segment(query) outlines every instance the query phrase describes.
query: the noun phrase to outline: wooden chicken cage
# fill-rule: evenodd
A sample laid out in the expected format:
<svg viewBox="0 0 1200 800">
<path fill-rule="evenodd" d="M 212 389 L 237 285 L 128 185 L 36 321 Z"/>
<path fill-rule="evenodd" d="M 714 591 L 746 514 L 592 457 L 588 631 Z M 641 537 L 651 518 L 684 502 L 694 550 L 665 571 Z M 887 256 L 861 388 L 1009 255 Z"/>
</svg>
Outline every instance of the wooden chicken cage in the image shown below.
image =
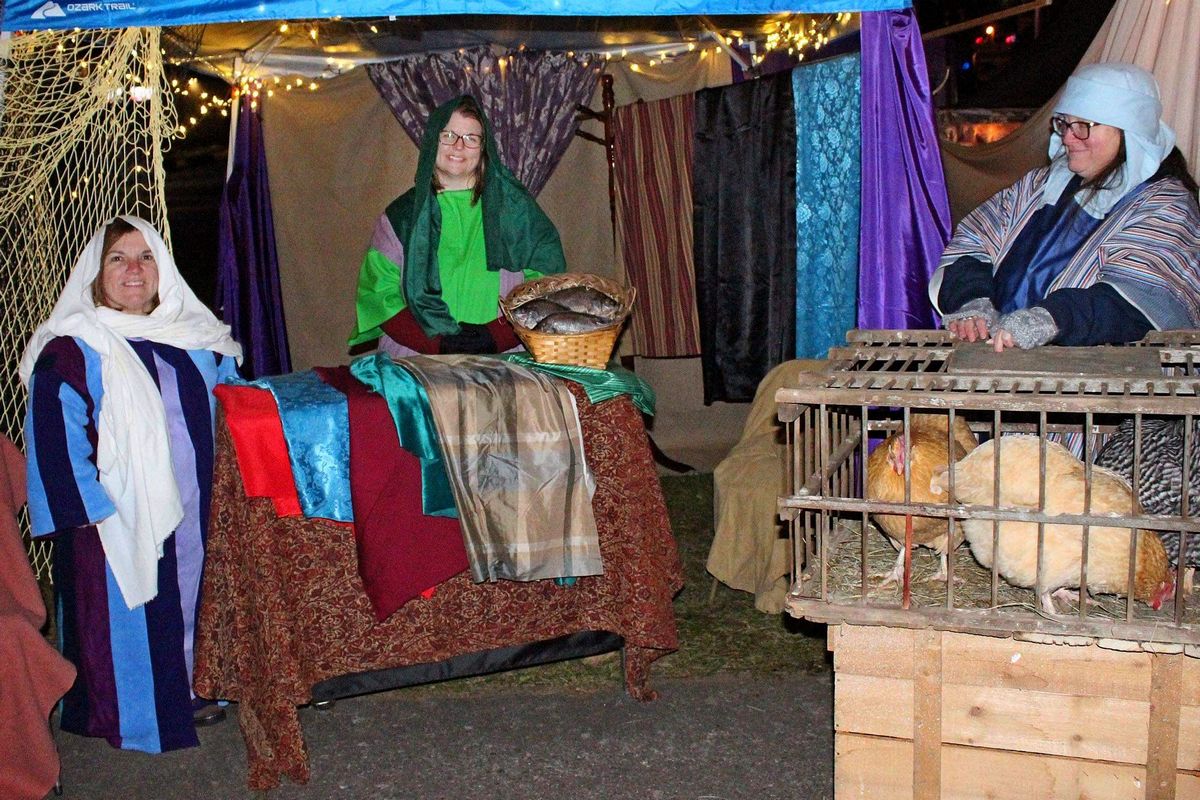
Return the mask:
<svg viewBox="0 0 1200 800">
<path fill-rule="evenodd" d="M 789 491 L 778 503 L 791 534 L 794 568 L 786 609 L 794 616 L 829 624 L 829 646 L 834 652 L 837 797 L 960 797 L 1200 797 L 1200 646 L 1200 601 L 1183 588 L 1189 549 L 1200 552 L 1200 520 L 1197 504 L 1193 451 L 1200 447 L 1200 332 L 1163 333 L 1128 347 L 1059 348 L 993 353 L 988 345 L 955 343 L 945 332 L 853 331 L 845 347 L 832 349 L 827 371 L 805 375 L 775 395 L 791 448 Z M 945 451 L 951 451 L 956 418 L 961 417 L 994 454 L 989 502 L 961 502 L 954 484 L 960 465 L 943 470 L 944 499 L 932 503 L 906 478 L 902 497 L 866 499 L 871 448 L 892 434 L 909 444 L 916 414 L 944 414 Z M 983 568 L 967 543 L 946 553 L 947 581 L 927 580 L 938 559 L 922 547 L 902 558 L 899 587 L 880 587 L 878 577 L 898 555 L 874 524 L 882 512 L 906 519 L 934 519 L 991 530 L 992 553 L 1018 524 L 1037 531 L 1029 543 L 1037 577 L 1018 587 L 1005 579 L 999 555 Z M 1129 502 L 1162 479 L 1146 431 L 1162 422 L 1181 432 L 1179 506 L 1151 515 L 1134 502 L 1128 513 L 1112 517 L 1092 488 L 1101 470 L 1091 462 L 1126 429 L 1131 433 Z M 1131 597 L 1100 594 L 1088 600 L 1088 577 L 1106 573 L 1088 544 L 1090 531 L 1119 531 L 1129 543 L 1120 566 L 1133 586 L 1149 536 L 1177 542 L 1178 564 L 1163 574 L 1175 583 L 1159 610 Z M 1078 532 L 1079 579 L 1070 587 L 1075 600 L 1049 614 L 1038 606 L 1049 563 L 1067 523 Z M 1000 455 L 1012 433 L 1037 437 L 1041 456 L 1016 468 L 1038 488 L 1035 505 L 1008 504 Z M 1046 463 L 1056 440 L 1078 455 L 1084 495 L 1081 506 L 1063 514 Z M 912 476 L 914 453 L 908 448 L 903 471 Z"/>
</svg>

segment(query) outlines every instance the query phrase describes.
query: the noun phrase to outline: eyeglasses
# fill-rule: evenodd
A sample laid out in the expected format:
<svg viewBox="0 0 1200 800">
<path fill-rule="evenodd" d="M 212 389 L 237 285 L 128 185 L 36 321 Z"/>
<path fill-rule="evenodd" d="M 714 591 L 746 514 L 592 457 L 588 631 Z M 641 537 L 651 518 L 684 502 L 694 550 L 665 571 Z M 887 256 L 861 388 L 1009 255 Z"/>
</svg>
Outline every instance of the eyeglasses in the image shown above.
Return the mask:
<svg viewBox="0 0 1200 800">
<path fill-rule="evenodd" d="M 1051 118 L 1051 129 L 1061 137 L 1066 135 L 1068 129 L 1078 140 L 1087 140 L 1091 134 L 1091 129 L 1099 123 L 1080 120 L 1071 121 L 1059 116 L 1055 116 Z"/>
<path fill-rule="evenodd" d="M 476 149 L 480 147 L 483 141 L 483 137 L 478 134 L 469 133 L 467 134 L 459 134 L 453 131 L 447 129 L 439 132 L 438 138 L 439 143 L 448 146 L 452 146 L 461 139 L 464 146 L 469 149 Z"/>
</svg>

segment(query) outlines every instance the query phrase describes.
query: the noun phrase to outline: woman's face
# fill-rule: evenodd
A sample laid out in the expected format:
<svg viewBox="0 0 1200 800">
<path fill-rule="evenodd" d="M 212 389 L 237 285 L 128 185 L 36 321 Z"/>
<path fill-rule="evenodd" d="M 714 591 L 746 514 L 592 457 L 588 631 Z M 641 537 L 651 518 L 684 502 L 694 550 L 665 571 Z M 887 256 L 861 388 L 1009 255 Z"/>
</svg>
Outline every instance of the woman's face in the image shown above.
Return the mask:
<svg viewBox="0 0 1200 800">
<path fill-rule="evenodd" d="M 482 147 L 468 148 L 462 139 L 458 138 L 451 146 L 439 142 L 435 165 L 438 181 L 443 189 L 452 190 L 474 188 L 476 172 L 481 157 Z M 482 137 L 483 129 L 479 121 L 467 116 L 456 110 L 442 131 L 450 131 L 458 135 L 471 134 Z"/>
<path fill-rule="evenodd" d="M 1102 124 L 1095 124 L 1090 129 L 1090 133 L 1086 139 L 1080 139 L 1069 129 L 1062 136 L 1068 155 L 1068 166 L 1070 171 L 1081 176 L 1086 180 L 1090 180 L 1100 174 L 1118 155 L 1121 143 L 1121 130 L 1115 127 Z M 1082 119 L 1064 114 L 1065 119 L 1071 122 Z"/>
<path fill-rule="evenodd" d="M 141 232 L 133 231 L 121 236 L 102 257 L 102 269 L 101 278 L 105 305 L 116 310 L 135 315 L 148 315 L 155 307 L 159 280 L 158 265 L 152 252 Z"/>
</svg>

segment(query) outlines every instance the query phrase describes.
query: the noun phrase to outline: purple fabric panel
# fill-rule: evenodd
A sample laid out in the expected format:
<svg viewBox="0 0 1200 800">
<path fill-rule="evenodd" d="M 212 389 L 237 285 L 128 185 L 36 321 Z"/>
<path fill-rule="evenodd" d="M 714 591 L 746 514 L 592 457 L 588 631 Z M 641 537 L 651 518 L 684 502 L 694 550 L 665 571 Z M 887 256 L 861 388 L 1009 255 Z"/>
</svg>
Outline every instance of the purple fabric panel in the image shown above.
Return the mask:
<svg viewBox="0 0 1200 800">
<path fill-rule="evenodd" d="M 424 54 L 366 67 L 373 83 L 413 142 L 418 144 L 430 113 L 441 104 L 461 94 L 473 95 L 484 109 L 504 163 L 530 192 L 537 196 L 571 142 L 577 128 L 576 107 L 591 101 L 599 77 L 600 65 L 593 55 L 514 51 L 497 55 L 488 46 L 444 53 Z"/>
<path fill-rule="evenodd" d="M 108 600 L 105 555 L 95 526 L 86 526 L 66 532 L 55 540 L 53 576 L 60 603 L 60 636 L 63 654 L 78 668 L 78 678 L 63 699 L 61 730 L 83 735 L 105 737 L 114 747 L 120 747 L 120 724 L 109 634 Z"/>
<path fill-rule="evenodd" d="M 380 215 L 373 233 L 370 247 L 378 251 L 393 263 L 403 268 L 404 262 L 404 256 L 403 245 L 399 240 L 389 218 L 386 213 Z"/>
<path fill-rule="evenodd" d="M 920 34 L 912 9 L 862 13 L 862 79 L 861 148 L 862 162 L 861 236 L 859 262 L 858 323 L 861 328 L 911 329 L 936 327 L 936 317 L 927 296 L 928 281 L 951 234 L 951 218 Z"/>
<path fill-rule="evenodd" d="M 172 537 L 176 563 L 179 605 L 182 623 L 183 654 L 189 695 L 194 663 L 193 653 L 195 624 L 204 555 L 204 548 L 200 526 L 200 488 L 197 480 L 195 446 L 189 433 L 174 369 L 160 360 L 156 365 L 168 423 L 168 435 L 173 466 L 184 511 L 184 518 Z"/>
<path fill-rule="evenodd" d="M 291 366 L 280 286 L 266 158 L 259 112 L 243 101 L 240 105 L 232 168 L 221 199 L 218 265 L 217 307 L 222 318 L 231 327 L 233 336 L 244 348 L 243 373 L 251 378 L 290 372 Z"/>
</svg>

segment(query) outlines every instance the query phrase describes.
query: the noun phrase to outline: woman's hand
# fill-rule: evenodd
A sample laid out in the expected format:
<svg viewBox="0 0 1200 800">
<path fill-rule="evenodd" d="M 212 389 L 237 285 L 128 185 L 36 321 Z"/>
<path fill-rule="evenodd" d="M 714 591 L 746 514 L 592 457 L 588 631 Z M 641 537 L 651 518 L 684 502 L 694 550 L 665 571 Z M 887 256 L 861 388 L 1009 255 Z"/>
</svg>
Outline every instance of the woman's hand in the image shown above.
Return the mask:
<svg viewBox="0 0 1200 800">
<path fill-rule="evenodd" d="M 994 335 L 988 341 L 992 345 L 995 352 L 1002 352 L 1006 349 L 1010 349 L 1017 346 L 1010 331 L 998 328 Z"/>
<path fill-rule="evenodd" d="M 975 316 L 949 321 L 945 327 L 957 338 L 969 342 L 981 341 L 989 338 L 990 334 L 987 318 Z"/>
<path fill-rule="evenodd" d="M 1053 317 L 1047 309 L 1036 305 L 1029 308 L 1017 310 L 1004 315 L 999 319 L 991 342 L 995 351 L 1000 352 L 1015 346 L 1024 349 L 1029 349 L 1047 344 L 1058 336 L 1059 330 Z"/>
<path fill-rule="evenodd" d="M 968 342 L 983 341 L 989 339 L 1000 316 L 989 298 L 981 297 L 967 302 L 957 311 L 943 316 L 943 324 L 957 338 Z"/>
</svg>

